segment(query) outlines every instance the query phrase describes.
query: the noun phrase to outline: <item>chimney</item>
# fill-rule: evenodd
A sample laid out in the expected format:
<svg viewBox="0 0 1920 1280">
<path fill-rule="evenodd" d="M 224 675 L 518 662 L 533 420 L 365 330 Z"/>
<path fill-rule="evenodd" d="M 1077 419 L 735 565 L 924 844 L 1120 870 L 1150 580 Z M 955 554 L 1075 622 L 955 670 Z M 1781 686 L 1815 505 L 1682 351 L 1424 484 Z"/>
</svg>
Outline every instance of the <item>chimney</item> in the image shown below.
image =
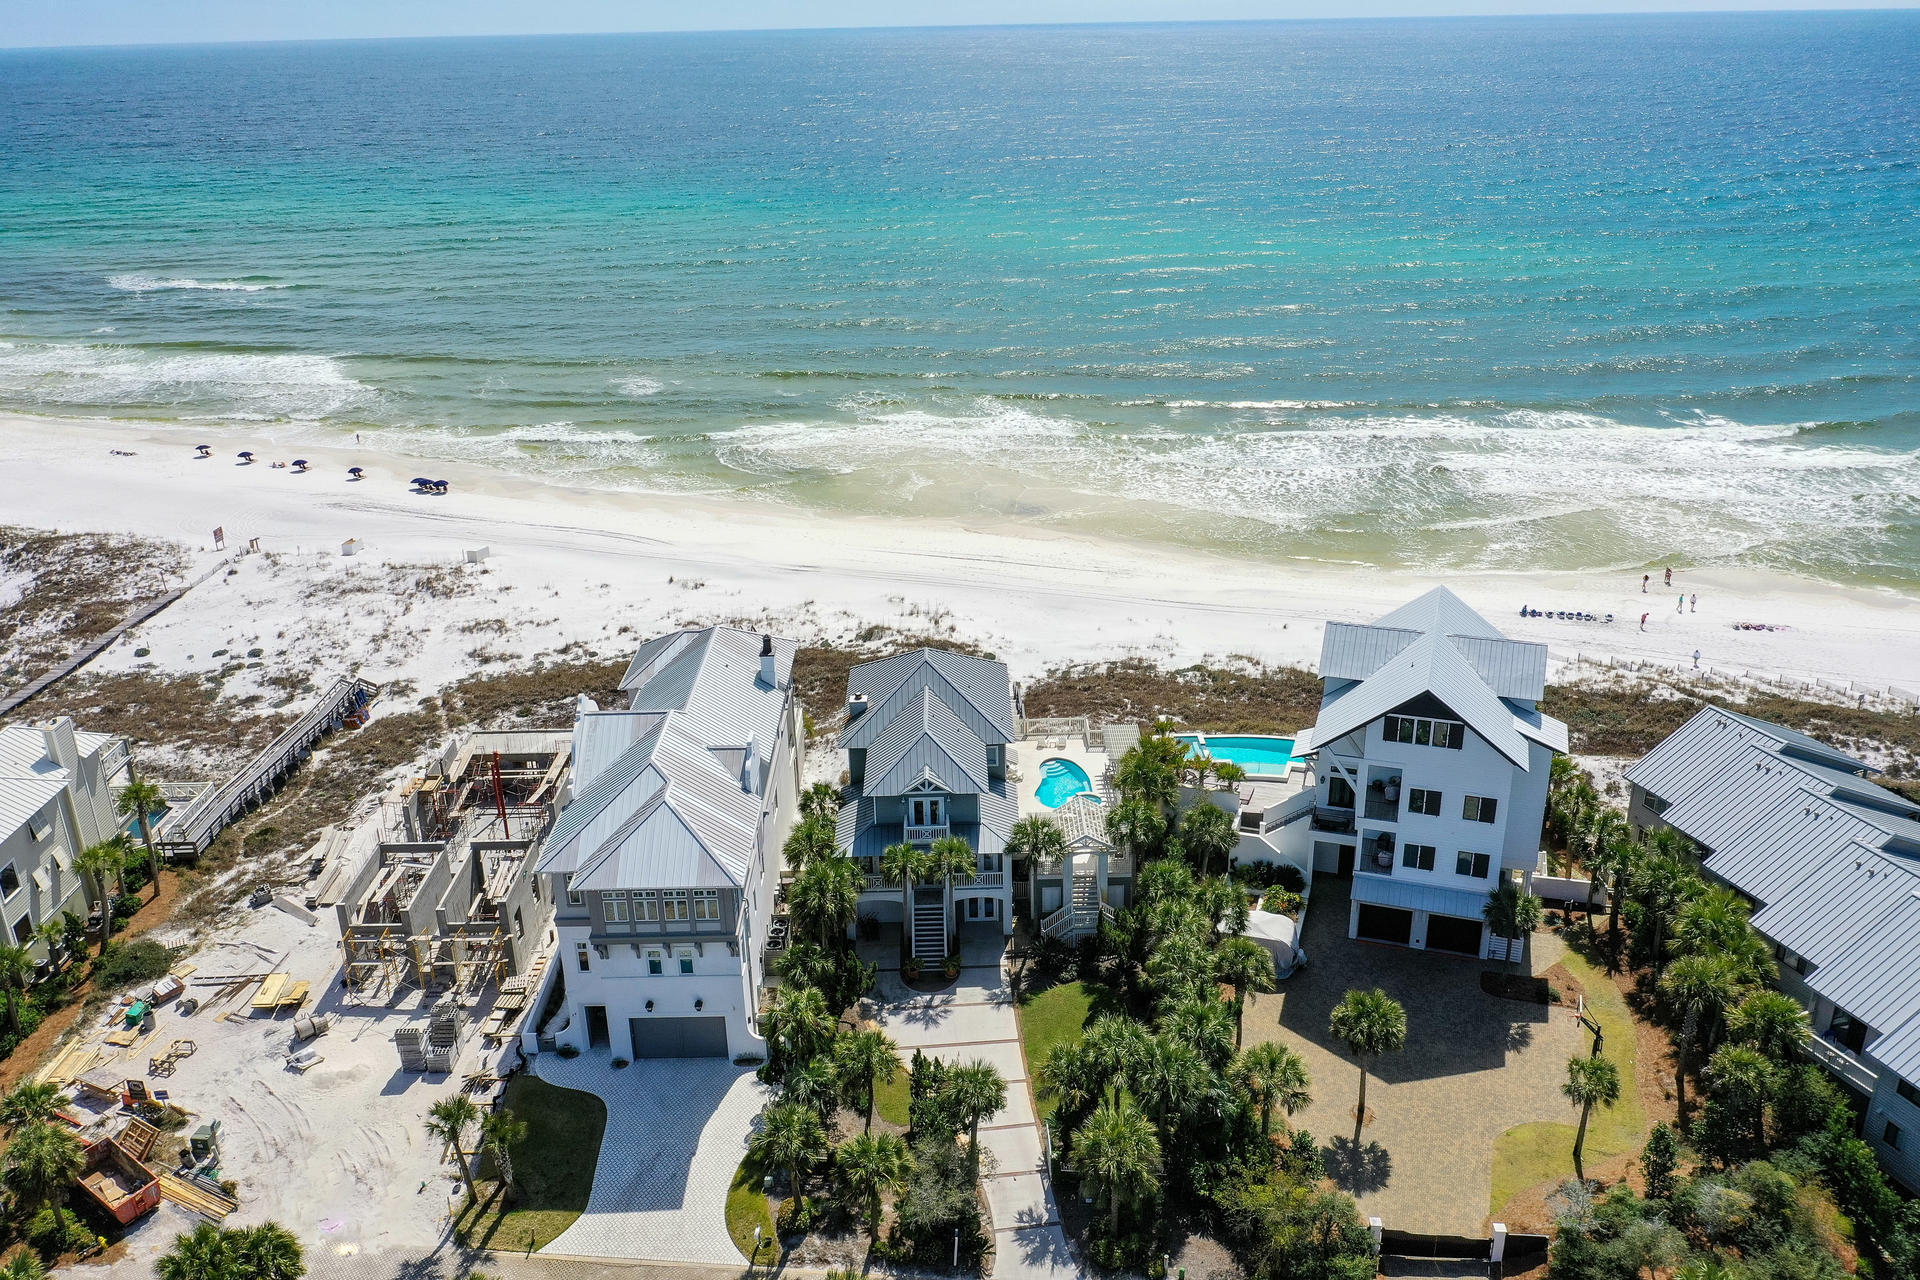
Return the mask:
<svg viewBox="0 0 1920 1280">
<path fill-rule="evenodd" d="M 862 715 L 868 706 L 868 696 L 863 693 L 856 693 L 849 696 L 847 704 L 847 719 L 849 724 Z"/>
<path fill-rule="evenodd" d="M 58 767 L 70 770 L 77 769 L 79 758 L 74 722 L 71 717 L 63 716 L 40 726 L 47 754 Z"/>
<path fill-rule="evenodd" d="M 577 695 L 576 704 L 576 716 L 582 716 L 599 711 L 597 703 L 585 693 Z"/>
<path fill-rule="evenodd" d="M 768 634 L 761 637 L 760 661 L 760 678 L 771 688 L 777 688 L 777 661 L 774 651 L 772 636 Z"/>
</svg>

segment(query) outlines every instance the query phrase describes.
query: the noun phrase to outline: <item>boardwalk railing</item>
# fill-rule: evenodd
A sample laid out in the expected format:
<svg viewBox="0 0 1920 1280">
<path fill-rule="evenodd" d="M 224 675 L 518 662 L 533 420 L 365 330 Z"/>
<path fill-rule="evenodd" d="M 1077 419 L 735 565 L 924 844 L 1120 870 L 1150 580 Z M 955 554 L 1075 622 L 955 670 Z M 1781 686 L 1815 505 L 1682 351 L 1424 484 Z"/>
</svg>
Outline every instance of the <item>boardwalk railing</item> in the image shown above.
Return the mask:
<svg viewBox="0 0 1920 1280">
<path fill-rule="evenodd" d="M 196 860 L 226 825 L 271 793 L 282 779 L 307 757 L 316 741 L 366 705 L 377 692 L 377 686 L 353 676 L 336 680 L 310 710 L 229 780 L 203 792 L 169 826 L 159 848 L 169 861 Z"/>
</svg>

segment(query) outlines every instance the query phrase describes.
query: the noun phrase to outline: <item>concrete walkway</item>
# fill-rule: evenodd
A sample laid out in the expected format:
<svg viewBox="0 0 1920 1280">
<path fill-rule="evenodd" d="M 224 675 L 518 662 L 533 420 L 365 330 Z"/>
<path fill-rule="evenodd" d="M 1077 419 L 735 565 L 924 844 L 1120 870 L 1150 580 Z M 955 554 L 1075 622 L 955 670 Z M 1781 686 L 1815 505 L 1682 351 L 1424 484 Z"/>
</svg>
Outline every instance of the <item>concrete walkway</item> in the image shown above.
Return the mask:
<svg viewBox="0 0 1920 1280">
<path fill-rule="evenodd" d="M 607 1103 L 608 1117 L 587 1209 L 544 1250 L 563 1255 L 741 1266 L 743 1262 L 726 1229 L 725 1198 L 768 1093 L 751 1070 L 721 1059 L 642 1059 L 621 1070 L 612 1070 L 606 1050 L 594 1050 L 569 1060 L 543 1052 L 532 1061 L 540 1078 L 554 1085 L 594 1093 Z"/>
<path fill-rule="evenodd" d="M 1062 1280 L 1082 1274 L 1066 1242 L 1044 1169 L 1043 1145 L 1016 1015 L 1006 984 L 1003 954 L 1008 941 L 995 925 L 962 934 L 962 969 L 954 984 L 935 994 L 916 992 L 905 986 L 895 971 L 882 970 L 868 1013 L 909 1058 L 915 1049 L 948 1062 L 986 1061 L 1007 1081 L 1007 1105 L 981 1125 L 982 1176 L 995 1244 L 993 1280 Z"/>
</svg>

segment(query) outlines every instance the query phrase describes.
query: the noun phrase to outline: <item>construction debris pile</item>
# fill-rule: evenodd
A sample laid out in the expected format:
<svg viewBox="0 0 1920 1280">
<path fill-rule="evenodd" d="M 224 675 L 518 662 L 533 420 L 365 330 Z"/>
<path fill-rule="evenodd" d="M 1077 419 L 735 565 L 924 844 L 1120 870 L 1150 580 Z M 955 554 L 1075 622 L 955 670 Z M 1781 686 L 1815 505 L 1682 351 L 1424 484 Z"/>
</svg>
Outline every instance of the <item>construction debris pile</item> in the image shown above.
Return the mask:
<svg viewBox="0 0 1920 1280">
<path fill-rule="evenodd" d="M 451 1074 L 459 1058 L 466 1028 L 464 1015 L 456 998 L 450 993 L 441 997 L 426 1020 L 397 1028 L 393 1036 L 403 1069 L 417 1073 Z"/>
</svg>

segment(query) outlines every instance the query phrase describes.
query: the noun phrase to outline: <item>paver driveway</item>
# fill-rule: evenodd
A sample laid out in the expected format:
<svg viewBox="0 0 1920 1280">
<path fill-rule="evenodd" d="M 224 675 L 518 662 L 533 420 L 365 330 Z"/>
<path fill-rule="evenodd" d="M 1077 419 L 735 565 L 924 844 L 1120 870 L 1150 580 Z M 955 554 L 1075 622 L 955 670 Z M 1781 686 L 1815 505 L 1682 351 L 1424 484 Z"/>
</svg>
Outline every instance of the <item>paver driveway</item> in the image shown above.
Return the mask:
<svg viewBox="0 0 1920 1280">
<path fill-rule="evenodd" d="M 1591 1044 L 1570 1011 L 1500 999 L 1481 992 L 1478 975 L 1494 963 L 1348 940 L 1349 881 L 1316 876 L 1304 940 L 1310 963 L 1272 995 L 1256 997 L 1246 1010 L 1245 1043 L 1277 1039 L 1304 1055 L 1312 1081 L 1312 1103 L 1292 1120 L 1313 1133 L 1326 1151 L 1328 1170 L 1338 1184 L 1356 1196 L 1363 1216 L 1380 1216 L 1388 1227 L 1419 1232 L 1477 1234 L 1490 1209 L 1493 1141 L 1506 1129 L 1531 1121 L 1574 1122 L 1575 1114 L 1560 1092 L 1568 1059 Z M 1358 1067 L 1327 1029 L 1330 1012 L 1349 989 L 1379 986 L 1407 1009 L 1407 1049 L 1374 1062 L 1368 1088 L 1369 1122 L 1356 1149 L 1353 1139 Z M 1542 972 L 1561 956 L 1559 940 L 1538 932 L 1529 949 L 1534 972 Z"/>
<path fill-rule="evenodd" d="M 993 1280 L 1065 1280 L 1082 1274 L 1068 1247 L 1043 1170 L 1042 1144 L 1015 1013 L 1004 979 L 1004 940 L 995 927 L 966 932 L 962 939 L 963 970 L 954 985 L 931 995 L 910 990 L 894 971 L 882 968 L 868 1012 L 909 1058 L 915 1049 L 947 1061 L 987 1061 L 1007 1080 L 1007 1106 L 983 1122 L 980 1135 L 984 1164 L 992 1170 L 983 1176 L 996 1245 Z"/>
<path fill-rule="evenodd" d="M 607 1103 L 608 1117 L 587 1210 L 546 1248 L 556 1254 L 695 1263 L 740 1264 L 744 1261 L 728 1235 L 725 1219 L 725 1197 L 768 1093 L 750 1068 L 737 1067 L 725 1059 L 658 1059 L 637 1061 L 625 1069 L 613 1070 L 606 1050 L 593 1050 L 570 1060 L 542 1053 L 532 1061 L 538 1076 L 553 1085 L 595 1093 Z"/>
</svg>

